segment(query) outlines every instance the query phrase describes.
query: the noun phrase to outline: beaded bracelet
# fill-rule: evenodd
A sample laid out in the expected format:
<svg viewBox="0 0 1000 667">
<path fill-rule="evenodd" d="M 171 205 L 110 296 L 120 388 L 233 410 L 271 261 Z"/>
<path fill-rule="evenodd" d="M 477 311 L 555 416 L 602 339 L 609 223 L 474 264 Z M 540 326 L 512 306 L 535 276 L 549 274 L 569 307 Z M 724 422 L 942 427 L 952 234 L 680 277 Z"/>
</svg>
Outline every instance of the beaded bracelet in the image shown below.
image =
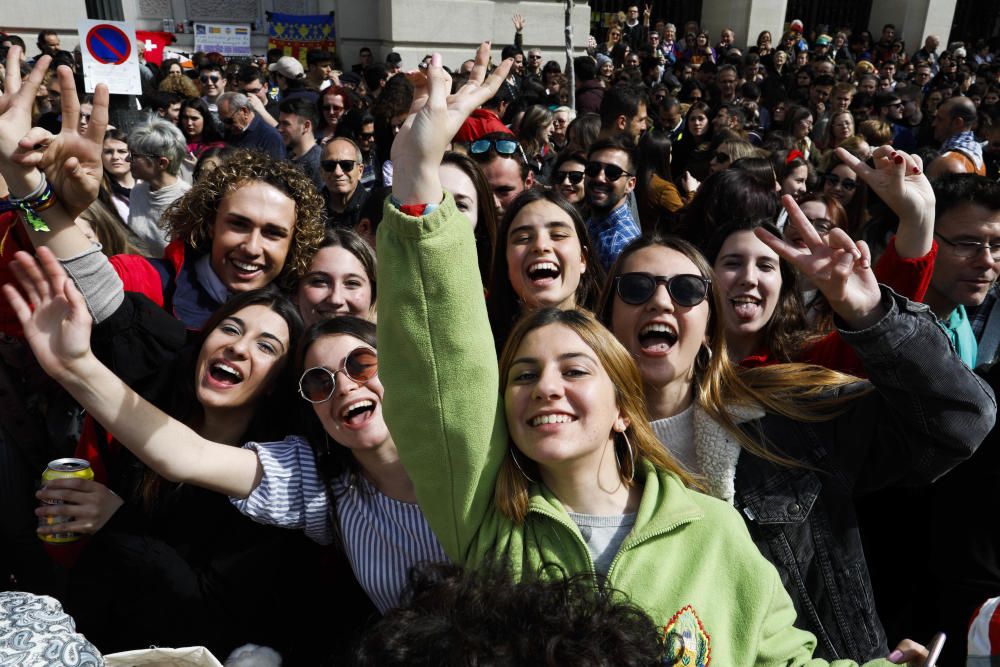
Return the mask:
<svg viewBox="0 0 1000 667">
<path fill-rule="evenodd" d="M 22 212 L 35 232 L 47 232 L 52 231 L 41 217 L 37 215 L 53 206 L 57 200 L 43 172 L 41 174 L 41 180 L 38 186 L 28 195 L 19 199 L 9 198 L 0 200 L 0 212 L 5 212 L 17 210 Z"/>
</svg>

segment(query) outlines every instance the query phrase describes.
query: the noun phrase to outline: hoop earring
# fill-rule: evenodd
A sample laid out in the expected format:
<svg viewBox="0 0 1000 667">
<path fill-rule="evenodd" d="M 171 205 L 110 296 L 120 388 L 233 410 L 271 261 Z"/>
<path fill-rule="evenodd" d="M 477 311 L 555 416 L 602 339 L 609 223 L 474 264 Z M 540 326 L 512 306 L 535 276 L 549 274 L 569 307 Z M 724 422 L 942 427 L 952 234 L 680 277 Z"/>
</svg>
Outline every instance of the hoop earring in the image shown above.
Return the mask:
<svg viewBox="0 0 1000 667">
<path fill-rule="evenodd" d="M 510 447 L 509 450 L 510 455 L 517 468 L 524 478 L 530 483 L 537 483 L 531 477 L 527 475 L 520 464 L 516 453 L 515 452 L 513 447 Z"/>
<path fill-rule="evenodd" d="M 623 431 L 619 433 L 625 441 L 629 457 L 630 470 L 630 474 L 626 482 L 630 483 L 634 481 L 635 473 L 635 462 L 633 450 L 625 432 Z M 621 461 L 618 456 L 617 447 L 615 447 L 615 452 L 616 462 L 620 470 L 623 468 Z"/>
<path fill-rule="evenodd" d="M 711 348 L 708 346 L 703 344 L 700 349 L 696 358 L 696 367 L 698 371 L 703 373 L 708 367 L 711 362 L 713 354 Z"/>
</svg>

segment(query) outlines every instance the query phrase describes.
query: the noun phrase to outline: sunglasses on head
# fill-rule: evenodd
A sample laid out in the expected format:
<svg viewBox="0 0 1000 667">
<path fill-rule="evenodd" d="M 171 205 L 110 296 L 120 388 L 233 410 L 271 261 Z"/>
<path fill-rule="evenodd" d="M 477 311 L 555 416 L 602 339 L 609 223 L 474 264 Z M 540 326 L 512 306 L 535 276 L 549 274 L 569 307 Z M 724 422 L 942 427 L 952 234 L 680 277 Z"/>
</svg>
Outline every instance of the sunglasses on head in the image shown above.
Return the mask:
<svg viewBox="0 0 1000 667">
<path fill-rule="evenodd" d="M 704 301 L 708 294 L 710 280 L 699 275 L 689 274 L 680 274 L 669 277 L 665 276 L 655 276 L 645 273 L 634 272 L 621 274 L 614 279 L 616 293 L 623 302 L 630 305 L 640 305 L 647 302 L 655 293 L 658 285 L 663 284 L 666 288 L 672 300 L 678 305 L 684 307 L 694 307 Z"/>
<path fill-rule="evenodd" d="M 347 356 L 342 368 L 332 371 L 324 367 L 314 367 L 305 371 L 299 379 L 299 394 L 308 402 L 316 404 L 328 401 L 333 395 L 336 389 L 336 377 L 338 373 L 343 373 L 351 380 L 360 384 L 365 384 L 375 377 L 378 371 L 378 363 L 376 351 L 367 347 L 358 347 L 351 351 Z"/>
<path fill-rule="evenodd" d="M 481 155 L 487 153 L 492 149 L 501 155 L 509 156 L 514 154 L 519 150 L 519 145 L 516 140 L 508 139 L 480 139 L 473 142 L 470 146 L 470 153 L 474 155 Z"/>
<path fill-rule="evenodd" d="M 325 171 L 331 173 L 335 172 L 338 165 L 344 174 L 350 173 L 358 163 L 354 160 L 322 160 L 320 163 L 321 168 Z"/>
<path fill-rule="evenodd" d="M 589 161 L 586 165 L 584 174 L 591 178 L 595 178 L 603 172 L 607 181 L 614 182 L 618 180 L 623 176 L 634 176 L 617 165 L 595 161 Z"/>
<path fill-rule="evenodd" d="M 221 77 L 217 75 L 201 75 L 199 80 L 203 83 L 208 83 L 210 80 L 212 83 L 216 83 L 220 81 Z"/>
<path fill-rule="evenodd" d="M 571 171 L 560 171 L 556 173 L 555 184 L 561 184 L 567 180 L 573 185 L 577 185 L 582 182 L 584 175 L 584 171 Z"/>
<path fill-rule="evenodd" d="M 853 191 L 857 186 L 857 182 L 858 181 L 846 178 L 842 179 L 835 174 L 829 173 L 824 176 L 825 182 L 833 187 L 840 185 L 845 191 Z"/>
</svg>

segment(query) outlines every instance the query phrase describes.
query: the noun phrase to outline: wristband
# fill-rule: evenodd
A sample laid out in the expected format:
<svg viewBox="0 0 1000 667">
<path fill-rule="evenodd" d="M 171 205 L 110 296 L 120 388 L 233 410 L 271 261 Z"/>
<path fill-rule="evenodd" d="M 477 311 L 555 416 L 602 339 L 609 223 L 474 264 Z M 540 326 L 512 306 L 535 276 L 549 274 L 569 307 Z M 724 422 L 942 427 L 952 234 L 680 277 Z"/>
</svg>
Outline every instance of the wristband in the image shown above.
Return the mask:
<svg viewBox="0 0 1000 667">
<path fill-rule="evenodd" d="M 0 212 L 5 212 L 15 210 L 22 212 L 34 231 L 39 232 L 47 232 L 52 231 L 37 214 L 42 212 L 53 206 L 57 200 L 43 172 L 41 172 L 41 180 L 38 186 L 28 195 L 20 199 L 10 198 L 0 200 Z"/>
<path fill-rule="evenodd" d="M 438 208 L 440 204 L 429 203 L 423 204 L 404 204 L 391 195 L 390 200 L 392 205 L 404 214 L 414 217 L 421 217 L 429 214 Z"/>
</svg>

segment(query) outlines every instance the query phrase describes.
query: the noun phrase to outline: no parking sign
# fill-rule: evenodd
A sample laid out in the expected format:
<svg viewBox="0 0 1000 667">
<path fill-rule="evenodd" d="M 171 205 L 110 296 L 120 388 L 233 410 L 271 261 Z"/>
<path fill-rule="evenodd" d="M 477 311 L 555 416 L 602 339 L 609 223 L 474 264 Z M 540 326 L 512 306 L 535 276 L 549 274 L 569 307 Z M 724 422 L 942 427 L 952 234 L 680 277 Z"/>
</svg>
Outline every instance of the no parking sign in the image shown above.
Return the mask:
<svg viewBox="0 0 1000 667">
<path fill-rule="evenodd" d="M 86 93 L 92 93 L 99 82 L 107 84 L 111 93 L 137 95 L 141 94 L 138 53 L 134 37 L 134 28 L 126 22 L 91 20 L 78 21 Z"/>
</svg>

